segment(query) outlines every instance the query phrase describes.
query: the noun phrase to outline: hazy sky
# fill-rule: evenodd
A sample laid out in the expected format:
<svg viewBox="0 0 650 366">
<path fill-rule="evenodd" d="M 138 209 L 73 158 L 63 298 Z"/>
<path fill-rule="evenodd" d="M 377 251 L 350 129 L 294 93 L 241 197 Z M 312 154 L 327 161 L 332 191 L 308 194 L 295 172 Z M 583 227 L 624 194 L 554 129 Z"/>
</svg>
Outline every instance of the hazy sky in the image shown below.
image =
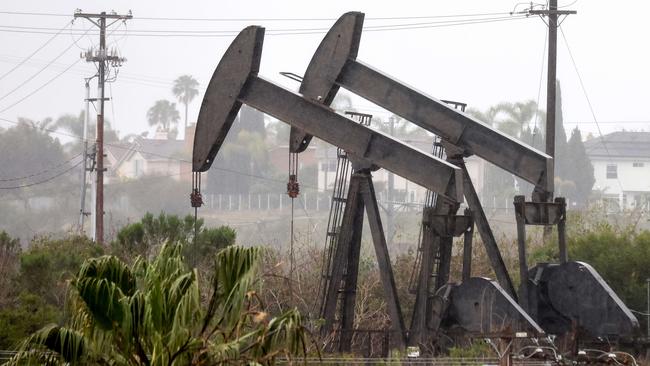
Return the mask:
<svg viewBox="0 0 650 366">
<path fill-rule="evenodd" d="M 114 100 L 106 106 L 106 114 L 122 135 L 147 131 L 146 111 L 157 99 L 172 99 L 171 83 L 178 75 L 191 74 L 205 86 L 224 51 L 239 30 L 250 24 L 264 25 L 267 29 L 260 74 L 295 90 L 297 83 L 279 76 L 280 70 L 302 74 L 324 33 L 291 35 L 270 35 L 271 30 L 329 28 L 341 13 L 354 10 L 366 13 L 366 26 L 418 24 L 407 30 L 365 31 L 362 37 L 359 59 L 433 96 L 461 101 L 481 110 L 502 101 L 537 100 L 547 25 L 538 17 L 467 25 L 441 26 L 456 18 L 405 18 L 412 17 L 504 13 L 512 11 L 517 1 L 338 1 L 159 1 L 38 0 L 34 1 L 4 1 L 0 7 L 0 63 L 0 77 L 14 67 L 70 22 L 75 9 L 80 8 L 87 12 L 114 11 L 121 13 L 132 10 L 134 19 L 114 30 L 108 39 L 110 48 L 116 48 L 128 60 L 107 92 Z M 650 112 L 646 104 L 650 96 L 650 51 L 648 47 L 650 24 L 646 19 L 650 6 L 646 1 L 560 0 L 560 5 L 579 12 L 565 20 L 562 26 L 603 133 L 619 130 L 650 130 Z M 78 113 L 83 107 L 83 78 L 94 74 L 94 66 L 82 60 L 42 89 L 18 104 L 13 104 L 39 88 L 76 61 L 82 51 L 99 42 L 94 28 L 85 36 L 78 35 L 91 27 L 89 21 L 78 19 L 23 65 L 0 80 L 0 119 L 57 117 L 65 113 Z M 596 127 L 563 39 L 560 33 L 558 47 L 558 77 L 562 84 L 565 126 L 569 130 L 578 122 L 582 131 L 596 133 Z M 248 19 L 244 21 L 172 21 L 138 19 L 138 17 Z M 229 31 L 218 37 L 179 37 L 177 31 L 216 31 Z M 70 13 L 70 17 L 5 14 L 7 12 Z M 204 90 L 190 106 L 190 121 L 196 119 Z M 366 102 L 360 108 L 370 113 L 379 113 L 379 108 Z M 545 73 L 541 90 L 540 105 L 545 106 Z M 129 32 L 156 31 L 143 33 L 152 36 L 124 35 L 125 27 Z M 485 15 L 473 19 L 505 17 L 509 15 Z M 384 17 L 406 17 L 402 19 L 371 19 Z M 0 127 L 10 127 L 7 122 L 0 121 Z M 528 5 L 524 3 L 517 6 L 520 11 Z M 42 68 L 60 55 L 49 67 Z"/>
</svg>

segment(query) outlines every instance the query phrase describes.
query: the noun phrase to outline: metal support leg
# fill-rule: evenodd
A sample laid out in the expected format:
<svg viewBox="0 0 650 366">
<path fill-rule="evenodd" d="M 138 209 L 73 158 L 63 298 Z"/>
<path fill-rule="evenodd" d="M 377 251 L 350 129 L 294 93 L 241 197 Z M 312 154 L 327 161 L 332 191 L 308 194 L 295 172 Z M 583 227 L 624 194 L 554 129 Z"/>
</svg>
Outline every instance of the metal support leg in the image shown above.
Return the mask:
<svg viewBox="0 0 650 366">
<path fill-rule="evenodd" d="M 472 271 L 472 249 L 473 241 L 474 225 L 472 224 L 469 230 L 464 233 L 463 258 L 462 277 L 462 281 L 464 282 L 470 279 Z M 465 214 L 471 214 L 470 210 L 466 208 Z"/>
<path fill-rule="evenodd" d="M 359 194 L 357 193 L 356 207 L 353 206 L 355 211 L 353 224 L 351 228 L 351 240 L 348 249 L 346 272 L 344 280 L 344 286 L 341 310 L 341 333 L 339 347 L 340 352 L 351 352 L 352 338 L 354 330 L 354 317 L 356 301 L 356 294 L 360 254 L 360 250 L 364 215 L 364 204 Z M 354 184 L 359 187 L 361 182 Z"/>
<path fill-rule="evenodd" d="M 568 262 L 568 255 L 566 243 L 566 202 L 564 197 L 557 197 L 554 202 L 562 204 L 562 213 L 557 225 L 558 234 L 559 254 L 559 259 L 562 264 Z"/>
<path fill-rule="evenodd" d="M 405 345 L 405 329 L 395 281 L 386 241 L 377 203 L 374 187 L 370 175 L 367 174 L 361 189 L 361 192 L 365 206 L 378 264 L 386 302 L 391 321 L 391 329 L 394 335 L 392 339 L 394 342 L 393 346 L 401 348 Z"/>
<path fill-rule="evenodd" d="M 438 272 L 436 278 L 436 286 L 434 292 L 445 285 L 446 285 L 449 280 L 449 276 L 451 267 L 453 237 L 440 237 L 438 238 L 440 245 L 440 260 L 438 268 Z"/>
<path fill-rule="evenodd" d="M 520 287 L 519 296 L 519 304 L 525 311 L 529 311 L 529 297 L 528 274 L 526 238 L 526 224 L 524 206 L 525 200 L 525 196 L 518 195 L 514 199 L 515 213 L 517 229 L 518 250 L 519 260 Z"/>
<path fill-rule="evenodd" d="M 479 199 L 464 162 L 460 162 L 459 166 L 463 172 L 463 184 L 465 197 L 472 214 L 475 223 L 484 245 L 492 267 L 494 271 L 498 282 L 503 288 L 513 299 L 517 299 L 515 290 L 508 272 L 489 224 L 486 216 L 483 210 Z"/>
</svg>

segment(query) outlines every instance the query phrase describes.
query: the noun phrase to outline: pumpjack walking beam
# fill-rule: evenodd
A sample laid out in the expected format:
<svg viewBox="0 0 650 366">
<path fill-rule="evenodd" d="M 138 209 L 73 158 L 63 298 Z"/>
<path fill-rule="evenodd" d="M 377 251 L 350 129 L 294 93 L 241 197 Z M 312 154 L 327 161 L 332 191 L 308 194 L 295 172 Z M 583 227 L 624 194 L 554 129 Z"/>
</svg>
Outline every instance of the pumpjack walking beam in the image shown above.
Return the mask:
<svg viewBox="0 0 650 366">
<path fill-rule="evenodd" d="M 212 77 L 203 99 L 197 124 L 193 150 L 193 171 L 200 172 L 208 170 L 222 145 L 242 103 L 246 104 L 307 132 L 343 149 L 354 158 L 365 161 L 388 170 L 436 192 L 443 192 L 449 184 L 455 184 L 457 195 L 444 197 L 455 202 L 462 194 L 462 175 L 460 169 L 442 160 L 425 153 L 380 132 L 369 129 L 319 103 L 313 102 L 258 76 L 264 33 L 264 27 L 250 26 L 241 31 L 223 56 Z"/>
</svg>

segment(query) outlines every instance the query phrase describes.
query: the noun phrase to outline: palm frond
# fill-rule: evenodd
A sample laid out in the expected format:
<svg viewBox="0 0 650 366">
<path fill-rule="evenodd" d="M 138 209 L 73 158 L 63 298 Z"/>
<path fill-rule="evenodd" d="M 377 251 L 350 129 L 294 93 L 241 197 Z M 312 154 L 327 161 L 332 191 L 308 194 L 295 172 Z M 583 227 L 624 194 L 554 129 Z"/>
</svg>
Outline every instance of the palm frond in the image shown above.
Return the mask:
<svg viewBox="0 0 650 366">
<path fill-rule="evenodd" d="M 44 327 L 30 336 L 24 341 L 19 350 L 9 364 L 22 364 L 34 362 L 54 363 L 58 360 L 62 360 L 70 364 L 79 364 L 82 360 L 85 354 L 86 348 L 85 340 L 82 334 L 74 330 L 57 326 L 59 325 L 51 324 Z"/>
<path fill-rule="evenodd" d="M 136 286 L 135 278 L 127 265 L 118 258 L 114 256 L 103 256 L 98 258 L 87 260 L 82 266 L 77 277 L 80 279 L 92 277 L 92 278 L 105 279 L 116 284 L 126 296 L 130 296 L 134 293 Z"/>
<path fill-rule="evenodd" d="M 89 311 L 92 313 L 94 321 L 102 328 L 106 330 L 110 330 L 116 325 L 122 324 L 126 311 L 125 296 L 116 284 L 106 279 L 89 277 L 79 279 L 75 281 L 75 286 L 80 296 L 83 300 Z"/>
</svg>

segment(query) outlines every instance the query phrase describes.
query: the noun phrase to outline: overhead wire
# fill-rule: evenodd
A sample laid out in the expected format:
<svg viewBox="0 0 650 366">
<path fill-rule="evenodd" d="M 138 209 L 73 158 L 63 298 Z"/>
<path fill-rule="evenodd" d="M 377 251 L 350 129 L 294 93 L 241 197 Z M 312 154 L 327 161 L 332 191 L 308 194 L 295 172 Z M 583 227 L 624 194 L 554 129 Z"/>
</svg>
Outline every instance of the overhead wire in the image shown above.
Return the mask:
<svg viewBox="0 0 650 366">
<path fill-rule="evenodd" d="M 610 160 L 613 161 L 612 156 L 606 143 L 599 123 L 595 113 L 590 99 L 587 92 L 581 75 L 567 39 L 563 30 L 561 26 L 558 26 L 563 39 L 577 76 L 579 81 L 580 86 L 586 101 L 600 137 L 600 140 Z M 620 189 L 623 193 L 623 186 L 621 181 L 617 173 L 616 179 Z"/>
<path fill-rule="evenodd" d="M 47 183 L 61 176 L 79 166 L 83 161 L 84 160 L 80 160 L 79 162 L 65 170 L 59 173 L 41 181 L 34 182 L 20 185 L 5 187 L 0 187 L 0 190 L 2 190 L 21 189 L 38 185 Z"/>
<path fill-rule="evenodd" d="M 426 23 L 396 24 L 364 27 L 365 32 L 392 31 L 435 28 L 454 26 L 479 24 L 529 19 L 529 17 L 522 15 L 504 17 L 462 20 L 430 22 Z M 213 38 L 232 37 L 239 33 L 239 30 L 192 30 L 188 31 L 182 30 L 126 30 L 117 34 L 122 36 L 151 37 L 182 37 L 205 38 Z M 322 34 L 327 32 L 330 28 L 296 28 L 294 29 L 266 29 L 266 36 L 304 35 L 315 34 Z M 26 33 L 37 34 L 51 34 L 51 28 L 28 27 L 4 26 L 0 26 L 0 32 Z"/>
<path fill-rule="evenodd" d="M 139 20 L 166 21 L 195 21 L 218 22 L 254 21 L 332 21 L 338 18 L 316 18 L 312 17 L 308 18 L 225 18 L 194 18 L 172 17 L 141 17 L 139 16 L 132 19 Z M 433 19 L 438 18 L 461 17 L 486 16 L 499 15 L 507 15 L 507 12 L 490 12 L 486 13 L 473 13 L 459 14 L 441 15 L 419 16 L 402 16 L 380 17 L 366 17 L 365 20 L 393 20 L 416 19 Z M 0 14 L 17 15 L 42 16 L 69 17 L 71 14 L 57 13 L 33 12 L 9 11 L 0 11 Z"/>
<path fill-rule="evenodd" d="M 0 182 L 4 182 L 21 180 L 34 177 L 37 176 L 42 175 L 68 163 L 80 156 L 83 153 L 79 153 L 66 160 L 48 168 L 28 175 L 18 177 L 8 178 L 0 178 Z"/>
<path fill-rule="evenodd" d="M 15 102 L 0 110 L 0 114 L 8 110 L 35 94 L 67 72 L 74 66 L 82 60 L 78 58 L 74 63 L 70 64 L 67 68 L 57 74 L 39 87 L 23 97 Z"/>
<path fill-rule="evenodd" d="M 7 97 L 12 94 L 32 80 L 48 68 L 55 62 L 69 51 L 74 45 L 74 43 L 72 43 L 56 56 L 51 60 L 43 67 L 26 79 L 21 83 L 13 89 L 1 96 L 0 97 L 0 101 L 5 99 Z M 88 33 L 89 29 L 84 33 Z M 56 34 L 57 36 L 60 32 Z"/>
<path fill-rule="evenodd" d="M 67 28 L 73 23 L 69 22 L 51 37 L 38 47 L 37 49 L 27 56 L 15 66 L 0 76 L 0 80 L 4 79 L 7 76 L 20 67 L 29 60 L 35 55 L 49 44 L 59 35 Z"/>
</svg>

